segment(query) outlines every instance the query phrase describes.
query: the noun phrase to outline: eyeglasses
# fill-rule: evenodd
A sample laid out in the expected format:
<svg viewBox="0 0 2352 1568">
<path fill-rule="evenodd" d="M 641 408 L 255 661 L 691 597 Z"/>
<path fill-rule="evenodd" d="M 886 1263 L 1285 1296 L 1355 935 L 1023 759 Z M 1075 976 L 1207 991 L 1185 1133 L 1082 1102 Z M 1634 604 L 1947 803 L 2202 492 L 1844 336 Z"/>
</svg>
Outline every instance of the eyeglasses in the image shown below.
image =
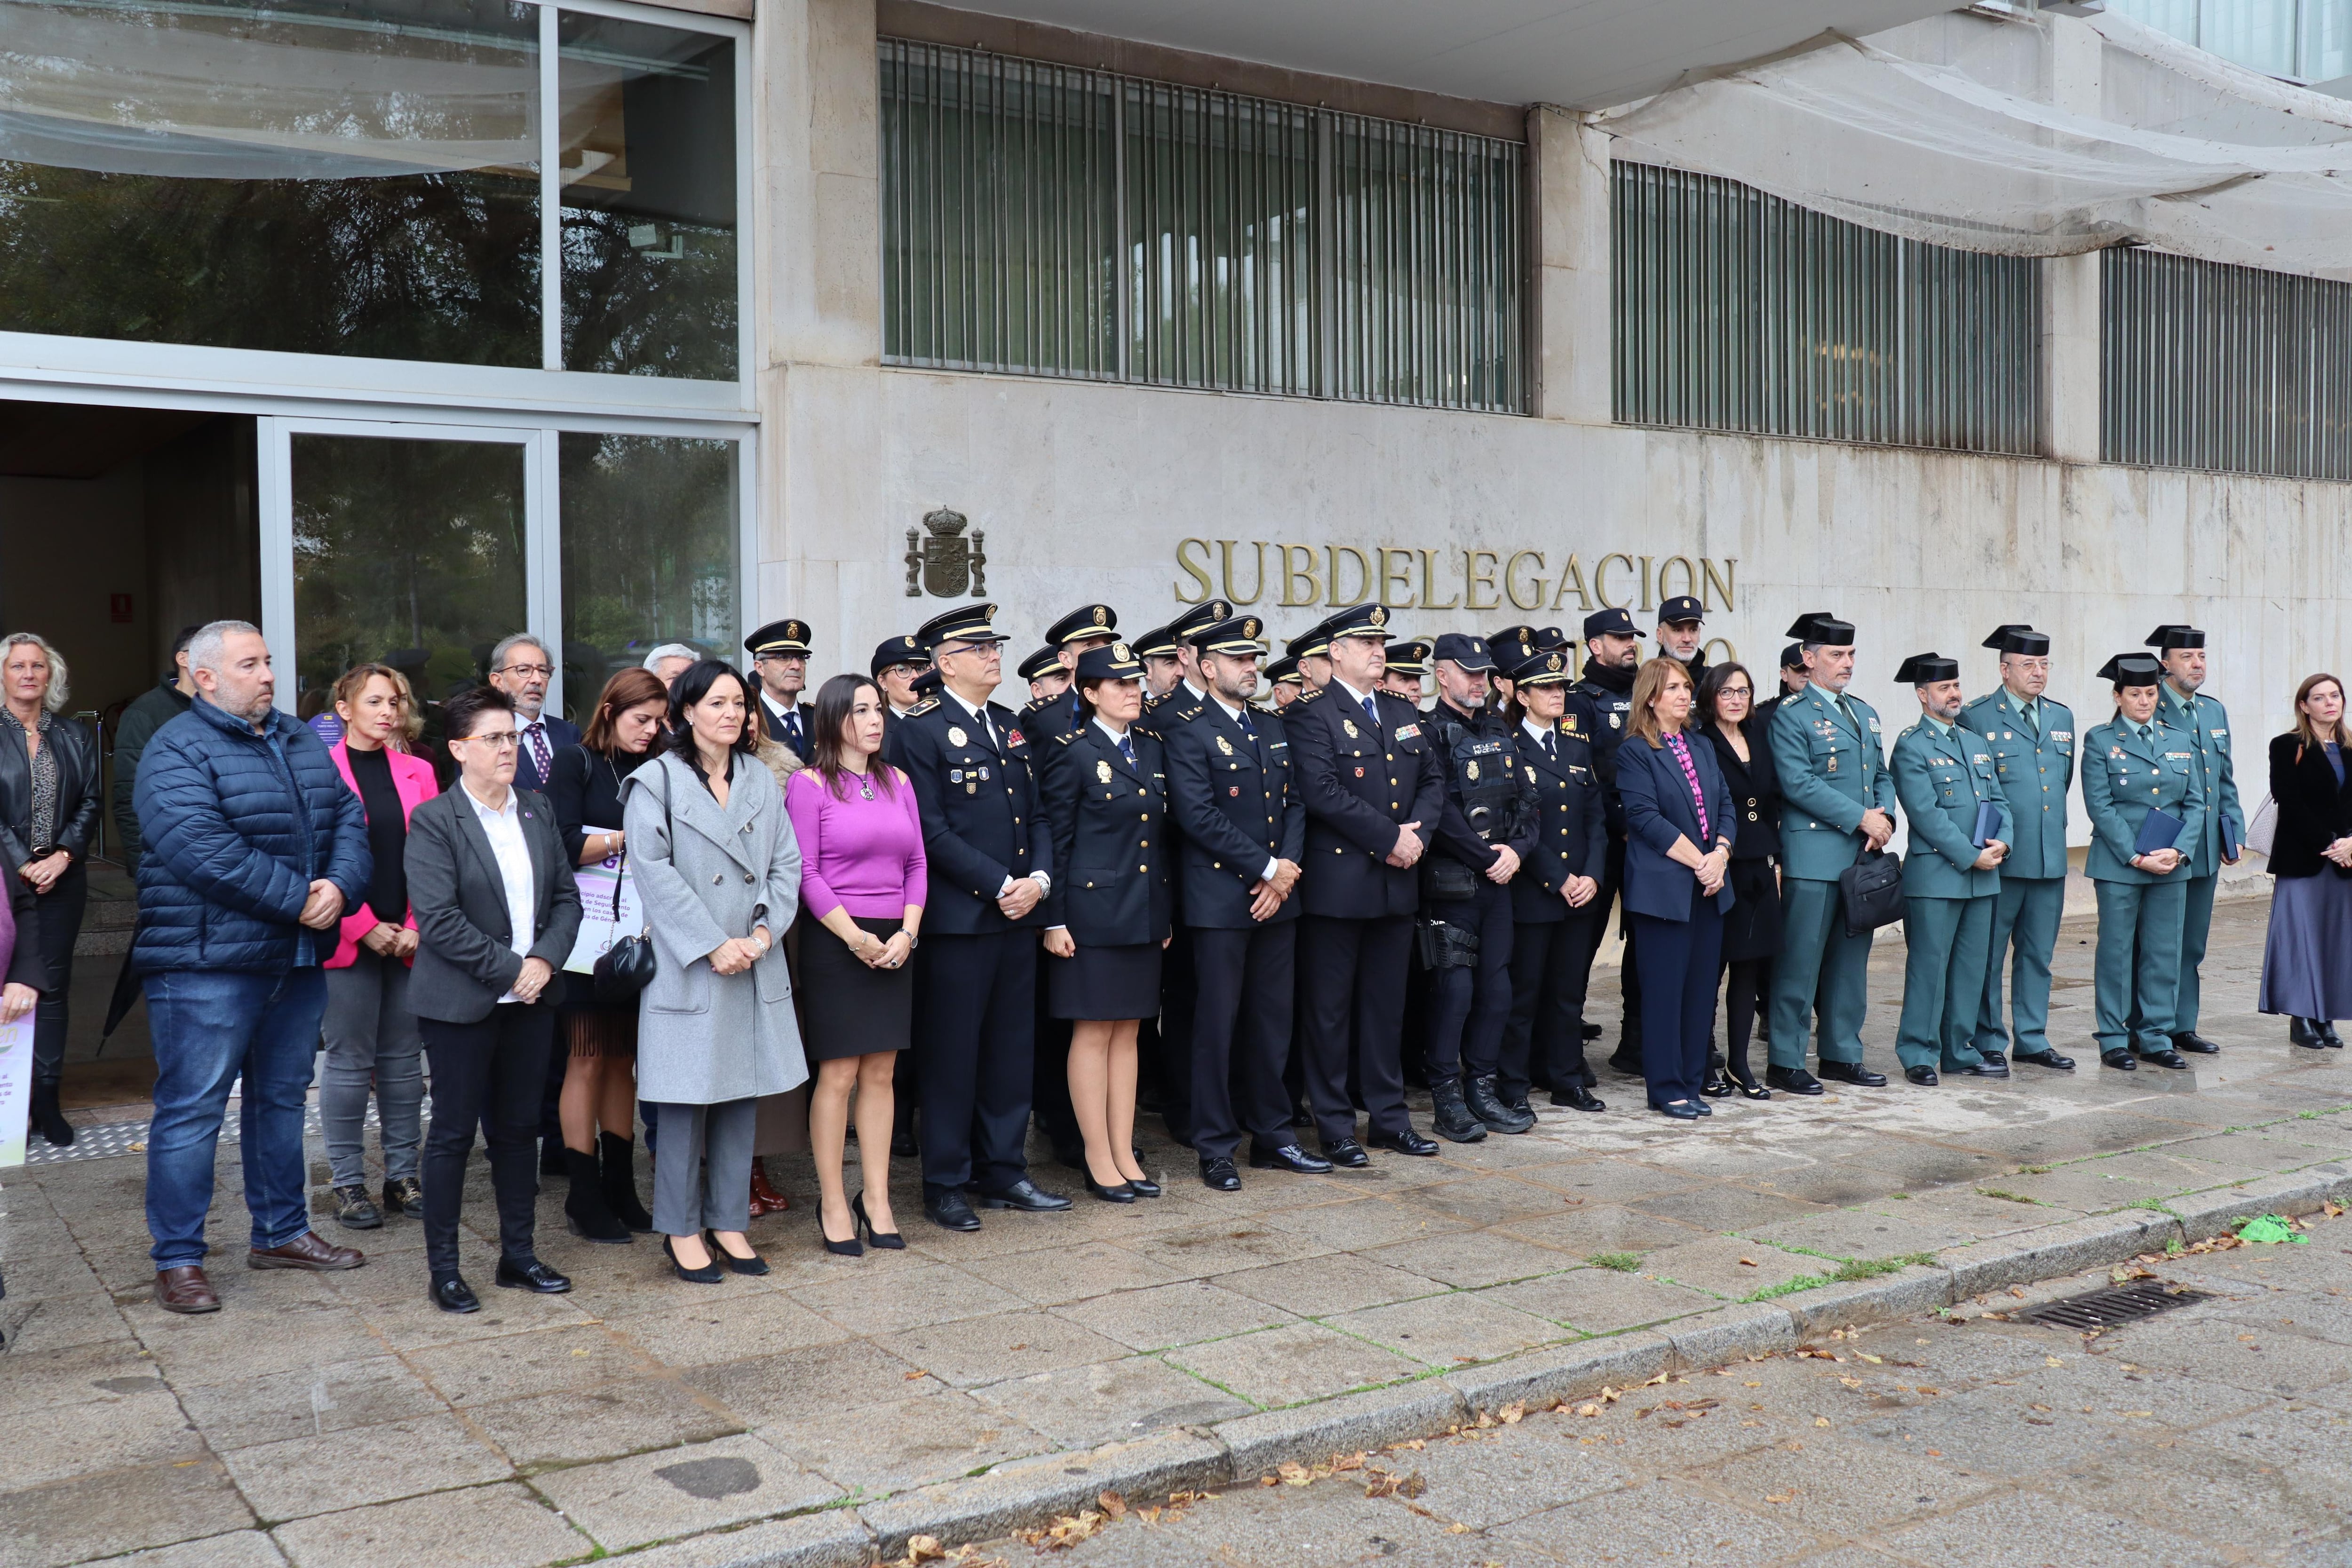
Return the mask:
<svg viewBox="0 0 2352 1568">
<path fill-rule="evenodd" d="M 519 664 L 503 666 L 498 673 L 528 678 L 533 676 L 543 678 L 551 676 L 553 667 L 545 664 Z"/>
<path fill-rule="evenodd" d="M 517 731 L 509 731 L 474 735 L 458 738 L 460 744 L 484 743 L 488 745 L 495 750 L 511 749 L 520 746 L 522 737 Z"/>
</svg>

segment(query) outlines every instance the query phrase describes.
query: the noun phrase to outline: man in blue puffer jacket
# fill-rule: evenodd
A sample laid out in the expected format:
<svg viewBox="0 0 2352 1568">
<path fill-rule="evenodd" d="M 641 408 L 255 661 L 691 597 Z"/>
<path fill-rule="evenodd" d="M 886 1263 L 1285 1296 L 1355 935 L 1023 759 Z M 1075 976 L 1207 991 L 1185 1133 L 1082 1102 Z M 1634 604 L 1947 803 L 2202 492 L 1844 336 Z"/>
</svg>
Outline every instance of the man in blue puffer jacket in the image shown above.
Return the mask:
<svg viewBox="0 0 2352 1568">
<path fill-rule="evenodd" d="M 257 627 L 232 620 L 203 627 L 189 645 L 196 700 L 152 736 L 137 770 L 134 802 L 147 839 L 139 873 L 141 917 L 131 961 L 144 982 L 158 1073 L 148 1148 L 147 1210 L 158 1305 L 175 1313 L 214 1312 L 221 1304 L 202 1269 L 218 1135 L 231 1086 L 242 1074 L 241 1152 L 251 1225 L 250 1268 L 324 1270 L 359 1267 L 364 1256 L 320 1239 L 309 1227 L 302 1140 L 304 1113 L 324 1003 L 323 968 L 342 909 L 363 899 L 373 870 L 362 804 L 313 733 L 273 706 L 274 681 L 267 645 Z"/>
</svg>

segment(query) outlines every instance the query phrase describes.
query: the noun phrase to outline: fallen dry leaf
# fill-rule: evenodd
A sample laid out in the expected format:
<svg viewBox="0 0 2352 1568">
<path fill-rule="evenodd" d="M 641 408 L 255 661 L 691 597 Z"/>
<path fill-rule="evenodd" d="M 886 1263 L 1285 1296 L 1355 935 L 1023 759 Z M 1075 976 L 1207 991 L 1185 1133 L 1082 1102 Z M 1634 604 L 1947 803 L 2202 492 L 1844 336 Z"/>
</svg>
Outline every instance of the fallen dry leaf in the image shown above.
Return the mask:
<svg viewBox="0 0 2352 1568">
<path fill-rule="evenodd" d="M 1120 1494 L 1112 1490 L 1106 1490 L 1097 1495 L 1097 1504 L 1111 1520 L 1116 1521 L 1123 1517 L 1128 1511 L 1128 1505 Z"/>
<path fill-rule="evenodd" d="M 1741 1257 L 1738 1262 L 1742 1266 L 1754 1268 L 1760 1267 L 1752 1258 Z"/>
<path fill-rule="evenodd" d="M 1831 1424 L 1828 1418 L 1817 1416 L 1814 1421 L 1814 1426 L 1818 1427 L 1828 1427 Z"/>
</svg>

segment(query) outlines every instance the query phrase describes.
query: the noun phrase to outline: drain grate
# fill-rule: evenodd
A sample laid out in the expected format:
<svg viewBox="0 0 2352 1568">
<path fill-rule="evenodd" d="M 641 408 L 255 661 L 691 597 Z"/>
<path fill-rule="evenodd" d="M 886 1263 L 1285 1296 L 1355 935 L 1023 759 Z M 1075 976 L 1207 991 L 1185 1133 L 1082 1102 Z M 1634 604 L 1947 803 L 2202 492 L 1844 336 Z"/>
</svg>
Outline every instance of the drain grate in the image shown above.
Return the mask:
<svg viewBox="0 0 2352 1568">
<path fill-rule="evenodd" d="M 2183 1287 L 2157 1282 L 2110 1288 L 2050 1302 L 2012 1314 L 2011 1321 L 2092 1333 L 2208 1299 L 2210 1293 Z"/>
</svg>

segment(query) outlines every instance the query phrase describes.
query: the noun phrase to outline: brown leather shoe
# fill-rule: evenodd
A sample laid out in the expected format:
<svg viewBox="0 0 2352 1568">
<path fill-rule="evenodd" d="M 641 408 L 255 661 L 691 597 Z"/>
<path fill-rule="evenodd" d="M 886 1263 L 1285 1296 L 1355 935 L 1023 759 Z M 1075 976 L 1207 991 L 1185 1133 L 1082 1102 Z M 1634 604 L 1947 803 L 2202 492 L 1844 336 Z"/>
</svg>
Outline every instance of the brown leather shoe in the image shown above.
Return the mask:
<svg viewBox="0 0 2352 1568">
<path fill-rule="evenodd" d="M 366 1259 L 359 1249 L 333 1245 L 310 1230 L 289 1242 L 270 1249 L 253 1249 L 248 1252 L 248 1267 L 257 1270 L 285 1269 L 327 1271 L 346 1270 L 362 1266 Z"/>
<path fill-rule="evenodd" d="M 789 1197 L 771 1185 L 761 1160 L 756 1155 L 752 1164 L 750 1185 L 750 1205 L 751 1216 L 757 1218 L 770 1213 L 783 1212 L 790 1207 Z"/>
<path fill-rule="evenodd" d="M 203 1314 L 219 1311 L 221 1304 L 203 1269 L 195 1265 L 185 1265 L 161 1270 L 156 1274 L 153 1287 L 156 1304 L 164 1311 L 184 1314 Z"/>
</svg>

